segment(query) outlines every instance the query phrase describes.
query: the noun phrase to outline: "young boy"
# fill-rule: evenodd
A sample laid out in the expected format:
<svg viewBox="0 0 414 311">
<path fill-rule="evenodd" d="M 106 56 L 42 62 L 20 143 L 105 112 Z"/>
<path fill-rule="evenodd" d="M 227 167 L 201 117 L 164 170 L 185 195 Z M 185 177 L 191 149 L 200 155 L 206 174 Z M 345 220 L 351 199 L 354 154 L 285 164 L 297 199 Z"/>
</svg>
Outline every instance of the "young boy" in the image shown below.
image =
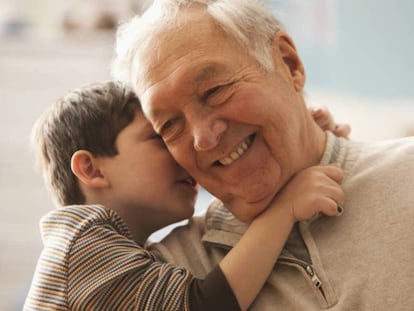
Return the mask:
<svg viewBox="0 0 414 311">
<path fill-rule="evenodd" d="M 70 93 L 60 100 L 37 121 L 33 138 L 45 179 L 61 207 L 42 218 L 41 227 L 44 246 L 25 305 L 25 310 L 232 310 L 248 309 L 269 274 L 294 223 L 306 219 L 319 212 L 332 216 L 338 213 L 337 206 L 343 203 L 344 196 L 340 186 L 342 172 L 337 166 L 319 166 L 303 171 L 293 178 L 267 210 L 254 220 L 240 241 L 204 280 L 195 279 L 186 269 L 158 261 L 144 246 L 150 234 L 164 226 L 192 217 L 198 188 L 193 178 L 175 162 L 142 113 L 138 99 L 119 82 L 108 82 L 89 85 Z M 246 266 L 251 272 L 250 277 L 245 274 Z"/>
</svg>

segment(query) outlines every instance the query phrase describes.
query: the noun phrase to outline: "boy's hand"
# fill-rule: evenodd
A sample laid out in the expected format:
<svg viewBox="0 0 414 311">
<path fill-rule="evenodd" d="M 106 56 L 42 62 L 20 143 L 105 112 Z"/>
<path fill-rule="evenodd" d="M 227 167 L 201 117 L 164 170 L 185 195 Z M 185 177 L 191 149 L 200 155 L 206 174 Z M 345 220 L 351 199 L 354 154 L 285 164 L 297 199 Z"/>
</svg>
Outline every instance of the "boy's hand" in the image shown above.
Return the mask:
<svg viewBox="0 0 414 311">
<path fill-rule="evenodd" d="M 340 185 L 343 178 L 343 171 L 337 166 L 333 164 L 321 166 L 321 165 L 311 167 L 297 173 L 288 183 L 277 196 L 272 204 L 278 205 L 288 209 L 292 222 L 307 220 L 319 212 L 329 216 L 336 216 L 342 212 L 338 206 L 343 204 L 345 195 Z"/>
<path fill-rule="evenodd" d="M 333 132 L 336 136 L 348 138 L 349 134 L 350 134 L 351 128 L 349 124 L 336 124 L 332 115 L 326 107 L 318 107 L 320 108 L 315 108 L 311 109 L 311 114 L 313 117 L 316 123 L 325 131 L 329 131 Z"/>
</svg>

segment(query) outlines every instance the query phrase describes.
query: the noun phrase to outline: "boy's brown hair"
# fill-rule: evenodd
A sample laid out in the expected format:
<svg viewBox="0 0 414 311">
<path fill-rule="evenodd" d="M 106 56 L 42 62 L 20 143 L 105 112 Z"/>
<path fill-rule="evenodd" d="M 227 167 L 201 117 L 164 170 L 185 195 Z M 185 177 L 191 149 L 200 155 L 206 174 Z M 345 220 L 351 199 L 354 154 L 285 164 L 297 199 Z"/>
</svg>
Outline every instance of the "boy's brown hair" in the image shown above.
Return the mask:
<svg viewBox="0 0 414 311">
<path fill-rule="evenodd" d="M 85 203 L 85 197 L 80 188 L 76 177 L 71 170 L 71 156 L 78 150 L 87 150 L 95 156 L 115 156 L 118 152 L 115 145 L 116 138 L 121 130 L 125 128 L 133 119 L 136 112 L 140 107 L 138 99 L 133 92 L 119 82 L 109 81 L 110 82 L 95 83 L 73 90 L 63 97 L 42 114 L 35 124 L 32 133 L 32 143 L 38 163 L 43 172 L 45 181 L 57 201 L 61 205 L 81 204 Z"/>
</svg>

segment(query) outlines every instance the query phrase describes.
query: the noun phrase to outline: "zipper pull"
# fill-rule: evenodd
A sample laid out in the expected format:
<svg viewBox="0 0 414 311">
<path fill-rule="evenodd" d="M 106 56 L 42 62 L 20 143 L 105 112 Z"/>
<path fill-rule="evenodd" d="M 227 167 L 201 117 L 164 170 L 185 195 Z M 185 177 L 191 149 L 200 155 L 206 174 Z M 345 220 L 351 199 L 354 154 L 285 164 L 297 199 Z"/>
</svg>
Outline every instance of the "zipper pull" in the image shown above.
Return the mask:
<svg viewBox="0 0 414 311">
<path fill-rule="evenodd" d="M 306 271 L 309 275 L 311 278 L 312 282 L 315 287 L 319 289 L 322 285 L 322 283 L 321 281 L 314 271 L 312 267 L 308 265 L 307 267 L 306 265 Z"/>
</svg>

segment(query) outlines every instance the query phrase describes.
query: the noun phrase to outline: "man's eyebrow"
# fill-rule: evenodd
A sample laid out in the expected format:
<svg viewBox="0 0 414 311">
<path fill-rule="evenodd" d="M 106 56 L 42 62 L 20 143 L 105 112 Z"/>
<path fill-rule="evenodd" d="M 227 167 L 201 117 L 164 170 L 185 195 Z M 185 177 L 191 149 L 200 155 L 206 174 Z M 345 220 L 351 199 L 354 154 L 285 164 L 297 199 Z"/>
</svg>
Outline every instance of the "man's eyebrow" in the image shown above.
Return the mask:
<svg viewBox="0 0 414 311">
<path fill-rule="evenodd" d="M 195 77 L 194 81 L 198 84 L 212 79 L 216 77 L 221 73 L 224 71 L 222 69 L 212 65 L 209 65 L 201 69 Z"/>
</svg>

